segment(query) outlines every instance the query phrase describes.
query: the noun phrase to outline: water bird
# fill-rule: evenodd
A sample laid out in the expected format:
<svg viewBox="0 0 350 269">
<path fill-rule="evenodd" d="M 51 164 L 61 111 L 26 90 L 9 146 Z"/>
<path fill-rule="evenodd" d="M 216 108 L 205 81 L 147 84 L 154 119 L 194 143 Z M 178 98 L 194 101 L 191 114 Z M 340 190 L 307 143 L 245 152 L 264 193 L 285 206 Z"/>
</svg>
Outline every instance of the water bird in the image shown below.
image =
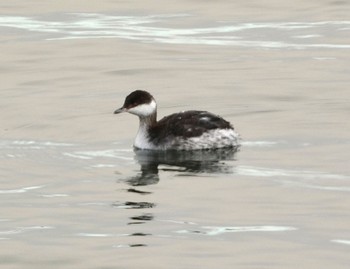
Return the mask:
<svg viewBox="0 0 350 269">
<path fill-rule="evenodd" d="M 126 98 L 122 107 L 114 111 L 115 115 L 123 112 L 127 112 L 139 116 L 139 128 L 134 143 L 135 149 L 152 150 L 203 150 L 224 148 L 231 147 L 237 147 L 239 144 L 239 136 L 230 123 L 221 117 L 206 111 L 190 110 L 172 114 L 157 121 L 157 104 L 154 98 L 149 92 L 142 90 L 137 90 L 130 93 Z"/>
</svg>

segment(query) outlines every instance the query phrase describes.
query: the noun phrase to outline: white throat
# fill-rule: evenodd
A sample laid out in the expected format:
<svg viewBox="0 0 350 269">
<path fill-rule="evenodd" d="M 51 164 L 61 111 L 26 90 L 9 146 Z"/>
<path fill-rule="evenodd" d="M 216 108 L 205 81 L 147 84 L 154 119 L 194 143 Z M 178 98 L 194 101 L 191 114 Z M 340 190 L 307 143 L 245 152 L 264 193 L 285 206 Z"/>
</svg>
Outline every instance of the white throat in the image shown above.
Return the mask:
<svg viewBox="0 0 350 269">
<path fill-rule="evenodd" d="M 142 104 L 134 107 L 128 110 L 129 113 L 134 114 L 141 117 L 146 117 L 151 115 L 154 113 L 155 113 L 157 106 L 155 101 L 153 99 L 150 103 L 146 104 Z"/>
<path fill-rule="evenodd" d="M 149 142 L 147 126 L 145 124 L 141 123 L 140 124 L 134 143 L 134 147 L 141 149 L 152 149 L 153 147 L 151 143 Z"/>
</svg>

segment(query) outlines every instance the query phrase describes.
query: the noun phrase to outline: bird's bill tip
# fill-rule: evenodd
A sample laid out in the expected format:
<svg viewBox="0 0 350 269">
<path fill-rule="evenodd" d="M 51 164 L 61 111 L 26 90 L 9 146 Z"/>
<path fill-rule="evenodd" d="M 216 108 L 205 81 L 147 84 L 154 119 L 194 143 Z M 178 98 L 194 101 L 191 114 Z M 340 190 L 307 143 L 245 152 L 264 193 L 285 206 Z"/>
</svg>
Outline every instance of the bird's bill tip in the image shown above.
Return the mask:
<svg viewBox="0 0 350 269">
<path fill-rule="evenodd" d="M 126 108 L 122 107 L 123 108 L 120 108 L 114 111 L 114 114 L 118 114 L 126 111 Z"/>
</svg>

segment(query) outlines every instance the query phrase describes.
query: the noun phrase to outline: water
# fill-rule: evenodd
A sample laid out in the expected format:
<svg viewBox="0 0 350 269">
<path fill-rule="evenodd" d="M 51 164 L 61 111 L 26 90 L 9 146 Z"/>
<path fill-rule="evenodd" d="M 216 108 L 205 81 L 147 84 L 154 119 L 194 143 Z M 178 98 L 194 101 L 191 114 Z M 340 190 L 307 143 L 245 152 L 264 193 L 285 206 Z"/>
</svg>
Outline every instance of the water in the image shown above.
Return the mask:
<svg viewBox="0 0 350 269">
<path fill-rule="evenodd" d="M 0 147 L 1 171 L 0 262 L 2 268 L 140 268 L 314 268 L 349 268 L 349 211 L 350 171 L 348 163 L 350 149 L 349 136 L 349 60 L 350 38 L 349 4 L 345 2 L 297 2 L 290 6 L 268 0 L 261 6 L 230 2 L 214 3 L 178 2 L 170 6 L 154 5 L 141 6 L 124 3 L 117 7 L 107 2 L 93 2 L 88 6 L 80 7 L 64 1 L 34 7 L 33 3 L 12 2 L 2 8 L 0 19 L 2 72 L 0 111 L 2 116 Z M 113 111 L 121 106 L 127 93 L 138 88 L 147 89 L 157 98 L 160 116 L 187 109 L 209 110 L 230 120 L 243 138 L 242 145 L 238 150 L 186 154 L 134 152 L 131 146 L 139 123 L 133 115 L 112 115 Z"/>
</svg>

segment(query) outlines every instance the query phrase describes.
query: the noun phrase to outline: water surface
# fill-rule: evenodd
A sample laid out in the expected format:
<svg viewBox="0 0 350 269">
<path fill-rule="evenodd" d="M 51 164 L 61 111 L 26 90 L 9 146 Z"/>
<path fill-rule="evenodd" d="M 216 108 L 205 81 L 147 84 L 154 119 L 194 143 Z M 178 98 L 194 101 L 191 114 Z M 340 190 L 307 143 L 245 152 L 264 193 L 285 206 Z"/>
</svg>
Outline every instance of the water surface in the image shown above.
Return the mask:
<svg viewBox="0 0 350 269">
<path fill-rule="evenodd" d="M 167 12 L 160 6 L 140 11 L 124 4 L 117 8 L 104 3 L 74 9 L 68 2 L 50 7 L 43 4 L 40 11 L 20 3 L 9 4 L 0 15 L 2 74 L 0 110 L 2 117 L 0 147 L 1 171 L 0 262 L 4 268 L 72 267 L 81 268 L 234 268 L 348 268 L 350 187 L 348 162 L 350 149 L 349 136 L 349 40 L 350 22 L 346 17 L 347 4 L 300 4 L 297 9 L 287 9 L 269 0 L 264 7 L 242 5 L 232 10 L 232 3 L 196 6 L 192 3 L 175 5 Z M 132 144 L 139 120 L 131 115 L 112 115 L 113 111 L 121 105 L 129 92 L 138 88 L 150 90 L 158 101 L 159 117 L 186 109 L 208 110 L 223 116 L 233 123 L 243 140 L 239 149 L 196 153 L 154 153 L 133 151 Z"/>
</svg>

